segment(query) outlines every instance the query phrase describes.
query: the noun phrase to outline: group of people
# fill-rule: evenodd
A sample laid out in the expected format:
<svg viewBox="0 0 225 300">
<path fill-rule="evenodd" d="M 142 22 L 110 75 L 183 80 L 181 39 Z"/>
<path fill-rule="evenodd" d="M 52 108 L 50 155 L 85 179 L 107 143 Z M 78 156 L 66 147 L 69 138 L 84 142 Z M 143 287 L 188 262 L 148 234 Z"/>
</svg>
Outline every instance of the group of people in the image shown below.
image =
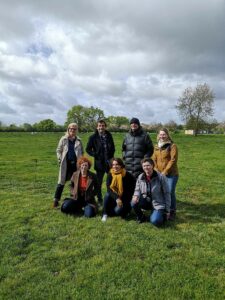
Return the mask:
<svg viewBox="0 0 225 300">
<path fill-rule="evenodd" d="M 95 133 L 90 136 L 85 149 L 88 155 L 94 158 L 94 168 L 96 173 L 90 172 L 91 164 L 90 159 L 84 155 L 84 149 L 81 141 L 77 134 L 78 127 L 76 123 L 69 124 L 66 134 L 60 140 L 56 151 L 59 164 L 59 176 L 54 198 L 53 206 L 58 207 L 66 181 L 70 180 L 70 198 L 65 198 L 61 206 L 61 211 L 68 214 L 84 213 L 85 217 L 95 217 L 99 206 L 103 205 L 103 210 L 102 221 L 105 222 L 109 216 L 120 216 L 125 219 L 132 209 L 133 209 L 137 217 L 137 221 L 140 223 L 147 221 L 146 211 L 151 211 L 149 221 L 156 226 L 161 226 L 167 220 L 174 220 L 176 213 L 176 198 L 175 191 L 178 178 L 178 169 L 177 165 L 178 155 L 178 150 L 176 144 L 174 144 L 167 129 L 163 128 L 158 132 L 157 139 L 157 145 L 154 147 L 151 139 L 148 133 L 144 131 L 138 119 L 133 117 L 130 121 L 130 129 L 123 140 L 122 147 L 122 158 L 114 157 L 115 150 L 115 146 L 112 134 L 106 129 L 107 127 L 105 120 L 98 120 Z M 104 196 L 102 194 L 102 184 L 105 173 L 107 174 L 106 184 L 107 190 Z M 98 200 L 96 203 L 96 196 Z"/>
</svg>

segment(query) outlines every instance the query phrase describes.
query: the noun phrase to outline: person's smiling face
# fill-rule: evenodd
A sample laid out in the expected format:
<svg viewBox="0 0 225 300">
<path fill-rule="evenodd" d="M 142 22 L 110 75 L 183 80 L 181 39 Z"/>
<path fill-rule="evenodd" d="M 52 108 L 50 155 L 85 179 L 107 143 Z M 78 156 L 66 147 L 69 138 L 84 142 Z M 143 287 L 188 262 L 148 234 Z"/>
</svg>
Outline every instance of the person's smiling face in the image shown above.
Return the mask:
<svg viewBox="0 0 225 300">
<path fill-rule="evenodd" d="M 121 169 L 122 168 L 117 161 L 113 161 L 112 164 L 112 168 L 115 172 L 119 172 Z"/>
<path fill-rule="evenodd" d="M 165 131 L 160 131 L 159 134 L 159 139 L 160 141 L 164 141 L 168 140 L 168 136 Z"/>
</svg>

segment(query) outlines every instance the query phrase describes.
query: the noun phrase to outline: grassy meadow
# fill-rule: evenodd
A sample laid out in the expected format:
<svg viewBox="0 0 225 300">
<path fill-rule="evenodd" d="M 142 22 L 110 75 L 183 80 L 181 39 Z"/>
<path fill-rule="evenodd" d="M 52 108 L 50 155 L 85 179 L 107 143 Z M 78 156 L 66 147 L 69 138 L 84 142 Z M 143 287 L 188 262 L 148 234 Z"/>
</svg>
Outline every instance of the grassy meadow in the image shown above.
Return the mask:
<svg viewBox="0 0 225 300">
<path fill-rule="evenodd" d="M 224 156 L 225 142 L 225 135 L 185 136 L 181 134 L 172 135 L 179 148 L 179 164 L 180 176 L 177 187 L 178 208 L 176 221 L 159 230 L 148 223 L 137 224 L 133 215 L 126 221 L 119 218 L 109 218 L 106 223 L 102 223 L 100 214 L 95 218 L 91 219 L 63 215 L 59 209 L 52 209 L 52 202 L 58 175 L 58 168 L 55 151 L 61 133 L 0 133 L 0 299 L 153 299 L 225 299 L 225 160 Z M 122 134 L 117 133 L 113 135 L 116 145 L 116 156 L 121 156 Z M 86 146 L 88 134 L 81 134 L 84 146 Z M 63 198 L 70 194 L 66 185 Z M 150 135 L 155 143 L 156 135 Z"/>
</svg>

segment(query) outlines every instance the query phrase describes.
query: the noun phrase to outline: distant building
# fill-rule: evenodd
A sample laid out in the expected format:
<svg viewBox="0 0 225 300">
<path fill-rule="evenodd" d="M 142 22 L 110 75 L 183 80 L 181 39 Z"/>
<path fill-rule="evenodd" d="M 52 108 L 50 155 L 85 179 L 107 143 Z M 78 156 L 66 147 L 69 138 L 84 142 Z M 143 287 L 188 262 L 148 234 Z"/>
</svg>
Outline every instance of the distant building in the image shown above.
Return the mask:
<svg viewBox="0 0 225 300">
<path fill-rule="evenodd" d="M 190 135 L 195 135 L 195 130 L 185 130 L 185 134 Z"/>
</svg>

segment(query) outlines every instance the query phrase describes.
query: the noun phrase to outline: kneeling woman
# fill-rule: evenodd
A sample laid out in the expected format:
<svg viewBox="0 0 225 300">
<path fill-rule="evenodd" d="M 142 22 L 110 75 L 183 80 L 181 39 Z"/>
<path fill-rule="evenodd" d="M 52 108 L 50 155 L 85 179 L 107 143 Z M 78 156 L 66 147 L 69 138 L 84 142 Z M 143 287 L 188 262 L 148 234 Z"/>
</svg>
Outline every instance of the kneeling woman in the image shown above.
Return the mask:
<svg viewBox="0 0 225 300">
<path fill-rule="evenodd" d="M 152 159 L 148 158 L 144 158 L 141 162 L 144 173 L 140 174 L 137 180 L 133 198 L 131 204 L 137 216 L 137 222 L 141 223 L 146 221 L 146 217 L 143 213 L 142 209 L 147 210 L 151 210 L 150 221 L 153 225 L 158 226 L 162 225 L 169 217 L 170 206 L 171 200 L 170 193 L 166 177 L 160 173 L 154 170 L 154 163 Z"/>
<path fill-rule="evenodd" d="M 71 180 L 71 198 L 66 198 L 63 203 L 61 207 L 61 211 L 68 214 L 72 214 L 81 213 L 84 208 L 84 217 L 95 217 L 97 208 L 95 197 L 98 191 L 98 183 L 97 178 L 95 174 L 89 171 L 91 166 L 91 162 L 87 157 L 81 156 L 78 160 L 77 164 L 78 170 L 73 173 Z"/>
<path fill-rule="evenodd" d="M 103 213 L 102 221 L 106 221 L 107 216 L 120 216 L 124 219 L 131 210 L 130 202 L 134 191 L 135 183 L 135 178 L 128 172 L 126 172 L 124 163 L 123 163 L 122 159 L 118 158 L 113 158 L 111 161 L 111 168 L 109 174 L 108 174 L 106 183 L 107 187 L 107 192 L 104 198 L 104 202 Z"/>
</svg>

